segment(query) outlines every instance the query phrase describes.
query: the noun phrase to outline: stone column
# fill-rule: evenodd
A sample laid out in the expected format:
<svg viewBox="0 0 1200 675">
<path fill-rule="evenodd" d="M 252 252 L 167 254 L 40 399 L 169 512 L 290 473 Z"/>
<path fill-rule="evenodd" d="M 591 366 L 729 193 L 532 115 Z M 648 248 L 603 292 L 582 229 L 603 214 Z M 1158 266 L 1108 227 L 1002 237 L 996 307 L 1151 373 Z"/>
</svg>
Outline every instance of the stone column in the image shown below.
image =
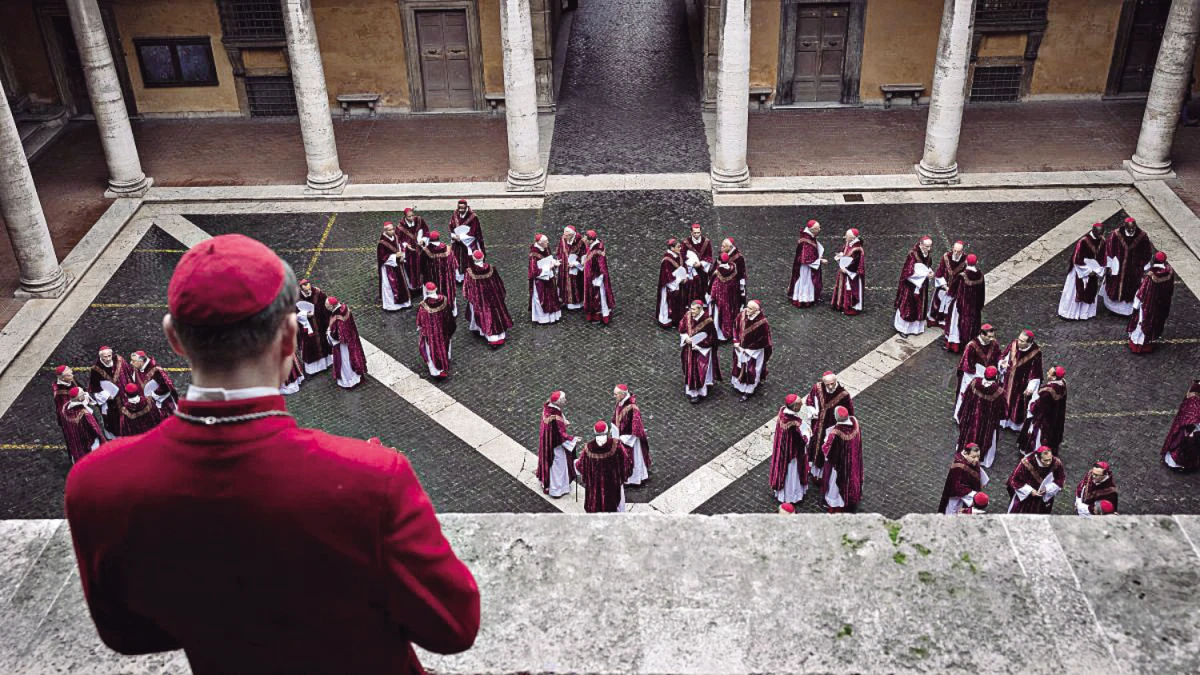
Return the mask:
<svg viewBox="0 0 1200 675">
<path fill-rule="evenodd" d="M 750 0 L 726 0 L 721 28 L 717 85 L 715 146 L 712 155 L 711 179 L 718 186 L 733 187 L 745 185 L 749 180 L 747 161 L 747 145 L 749 97 L 750 39 Z"/>
<path fill-rule="evenodd" d="M 143 172 L 131 127 L 119 77 L 97 0 L 67 0 L 67 6 L 84 73 L 86 84 L 110 175 L 106 197 L 130 197 L 143 195 L 153 182 Z"/>
<path fill-rule="evenodd" d="M 1192 69 L 1198 31 L 1200 27 L 1200 0 L 1174 0 L 1171 5 L 1156 63 L 1136 150 L 1127 168 L 1136 176 L 1147 177 L 1169 174 L 1172 164 L 1170 155 L 1184 97 Z"/>
<path fill-rule="evenodd" d="M 975 0 L 945 0 L 932 87 L 923 157 L 915 169 L 921 183 L 959 183 L 956 157 L 960 137 L 963 113 L 966 100 L 966 81 L 972 41 Z"/>
<path fill-rule="evenodd" d="M 540 162 L 537 93 L 532 30 L 529 0 L 501 0 L 501 20 L 505 93 L 505 106 L 509 161 L 508 190 L 527 191 L 536 190 L 545 181 L 545 173 Z"/>
<path fill-rule="evenodd" d="M 20 284 L 17 296 L 36 297 L 57 297 L 65 290 L 67 278 L 58 262 L 15 121 L 6 95 L 0 90 L 0 211 L 3 215 L 8 236 L 18 264 Z"/>
<path fill-rule="evenodd" d="M 310 0 L 284 0 L 283 11 L 288 59 L 293 82 L 308 172 L 306 182 L 309 190 L 340 193 L 348 180 L 340 167 L 326 83 Z"/>
</svg>

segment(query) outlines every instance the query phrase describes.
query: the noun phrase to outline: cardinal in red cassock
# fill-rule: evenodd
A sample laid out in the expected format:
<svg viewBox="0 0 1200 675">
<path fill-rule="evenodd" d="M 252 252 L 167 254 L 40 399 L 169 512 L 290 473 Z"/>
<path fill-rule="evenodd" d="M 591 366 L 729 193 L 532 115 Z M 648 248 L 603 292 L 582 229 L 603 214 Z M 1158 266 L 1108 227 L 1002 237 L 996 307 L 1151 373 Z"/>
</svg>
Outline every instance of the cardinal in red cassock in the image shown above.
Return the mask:
<svg viewBox="0 0 1200 675">
<path fill-rule="evenodd" d="M 1057 456 L 1063 440 L 1066 413 L 1067 391 L 1065 380 L 1065 369 L 1061 366 L 1053 366 L 1047 370 L 1044 381 L 1032 396 L 1028 406 L 1027 418 L 1018 437 L 1018 444 L 1023 453 L 1029 454 L 1042 446 L 1049 446 Z"/>
<path fill-rule="evenodd" d="M 676 328 L 687 307 L 685 300 L 690 293 L 691 279 L 687 269 L 683 264 L 683 259 L 681 254 L 682 246 L 675 238 L 668 240 L 667 247 L 660 264 L 660 271 L 658 283 L 656 319 L 661 328 Z"/>
<path fill-rule="evenodd" d="M 288 374 L 283 384 L 280 388 L 280 393 L 284 395 L 291 395 L 298 392 L 302 383 L 305 379 L 305 373 L 302 355 L 302 347 L 300 341 L 300 335 L 298 331 L 295 346 L 295 350 L 291 359 L 292 364 Z"/>
<path fill-rule="evenodd" d="M 306 374 L 312 375 L 323 371 L 333 364 L 332 351 L 326 339 L 330 315 L 327 306 L 328 295 L 320 288 L 314 285 L 307 279 L 300 279 L 300 293 L 297 307 L 300 312 L 297 319 L 300 325 L 299 338 L 302 357 Z"/>
<path fill-rule="evenodd" d="M 965 390 L 956 420 L 959 426 L 957 449 L 962 451 L 969 443 L 981 447 L 983 456 L 981 462 L 984 467 L 992 467 L 997 449 L 1000 423 L 1007 417 L 1006 400 L 1000 384 L 997 380 L 998 372 L 995 367 L 988 367 L 982 377 L 973 379 Z"/>
<path fill-rule="evenodd" d="M 63 430 L 69 456 L 73 465 L 108 440 L 100 421 L 99 412 L 94 400 L 81 387 L 72 387 L 68 392 L 69 399 L 63 410 Z"/>
<path fill-rule="evenodd" d="M 733 337 L 734 363 L 731 375 L 731 383 L 740 394 L 740 400 L 745 401 L 754 393 L 759 385 L 769 375 L 767 366 L 773 351 L 773 342 L 769 324 L 758 300 L 751 300 L 738 315 L 734 325 Z"/>
<path fill-rule="evenodd" d="M 981 329 L 983 307 L 986 300 L 986 283 L 985 276 L 977 266 L 978 260 L 976 254 L 967 254 L 964 268 L 954 279 L 951 285 L 951 298 L 950 311 L 944 326 L 946 341 L 946 349 L 954 353 L 958 353 L 963 343 L 968 343 L 974 339 Z"/>
<path fill-rule="evenodd" d="M 472 263 L 467 272 L 463 287 L 463 291 L 468 303 L 469 321 L 469 329 L 474 331 L 485 337 L 489 345 L 495 348 L 504 345 L 507 330 L 512 327 L 513 323 L 506 306 L 506 291 L 502 279 L 494 267 L 485 261 L 483 251 L 475 251 L 472 255 Z"/>
<path fill-rule="evenodd" d="M 1140 284 L 1145 266 L 1151 262 L 1153 254 L 1153 246 L 1147 235 L 1137 224 L 1134 218 L 1126 217 L 1122 226 L 1109 234 L 1105 242 L 1106 274 L 1103 293 L 1101 299 L 1109 311 L 1128 317 L 1134 313 L 1133 301 Z"/>
<path fill-rule="evenodd" d="M 1019 432 L 1025 421 L 1029 401 L 1040 386 L 1043 372 L 1042 355 L 1040 348 L 1034 340 L 1034 333 L 1030 330 L 1024 330 L 1002 353 L 998 366 L 1007 404 L 1008 413 L 1006 419 L 1000 423 L 1002 427 Z"/>
<path fill-rule="evenodd" d="M 651 460 L 647 435 L 643 424 L 641 412 L 636 400 L 626 384 L 617 384 L 613 392 L 615 403 L 612 425 L 613 433 L 628 450 L 632 465 L 626 485 L 639 485 L 648 479 Z"/>
<path fill-rule="evenodd" d="M 404 263 L 404 257 L 393 223 L 386 222 L 377 245 L 377 267 L 379 271 L 382 308 L 386 311 L 397 311 L 411 306 L 410 289 L 406 278 L 406 269 Z"/>
<path fill-rule="evenodd" d="M 1200 468 L 1200 380 L 1193 380 L 1177 412 L 1161 451 L 1162 460 L 1167 466 L 1180 471 L 1194 471 Z"/>
<path fill-rule="evenodd" d="M 843 249 L 833 256 L 838 265 L 831 303 L 832 308 L 848 316 L 856 315 L 862 311 L 865 286 L 865 252 L 859 237 L 859 229 L 851 228 L 846 231 Z"/>
<path fill-rule="evenodd" d="M 118 435 L 123 437 L 140 434 L 150 431 L 162 421 L 162 417 L 158 409 L 147 397 L 143 396 L 141 391 L 135 383 L 128 383 L 122 392 L 122 396 L 110 402 L 113 407 L 118 409 L 120 417 Z"/>
<path fill-rule="evenodd" d="M 896 313 L 894 317 L 894 328 L 902 335 L 916 335 L 924 332 L 930 307 L 931 285 L 934 272 L 931 255 L 932 239 L 926 235 L 914 245 L 907 255 L 900 274 L 894 306 Z"/>
<path fill-rule="evenodd" d="M 861 430 L 856 418 L 842 405 L 835 408 L 836 424 L 826 431 L 824 444 L 818 453 L 814 473 L 820 480 L 820 493 L 824 500 L 829 513 L 836 513 L 848 510 L 853 511 L 861 501 L 863 477 L 862 443 Z"/>
<path fill-rule="evenodd" d="M 152 399 L 164 417 L 173 414 L 179 397 L 175 387 L 169 375 L 156 364 L 155 360 L 143 351 L 138 351 L 131 354 L 130 361 L 133 368 L 134 380 L 145 395 Z"/>
<path fill-rule="evenodd" d="M 1133 302 L 1134 311 L 1127 325 L 1129 336 L 1129 350 L 1134 353 L 1149 353 L 1154 351 L 1157 342 L 1161 339 L 1170 310 L 1175 282 L 1175 274 L 1173 269 L 1166 261 L 1166 254 L 1160 251 L 1154 254 L 1154 258 L 1145 274 Z"/>
<path fill-rule="evenodd" d="M 477 251 L 487 254 L 479 219 L 474 211 L 469 206 L 467 200 L 460 199 L 455 210 L 451 216 L 449 223 L 450 237 L 452 241 L 452 248 L 457 264 L 457 280 L 462 284 L 465 280 L 466 271 L 470 267 L 472 255 Z"/>
<path fill-rule="evenodd" d="M 538 461 L 536 475 L 543 486 L 543 492 L 554 498 L 562 497 L 569 492 L 571 483 L 575 482 L 577 478 L 575 465 L 576 453 L 575 449 L 579 438 L 568 434 L 568 421 L 562 409 L 566 402 L 566 394 L 560 390 L 551 393 L 549 399 L 543 406 L 539 430 Z"/>
<path fill-rule="evenodd" d="M 330 321 L 327 333 L 327 338 L 333 352 L 333 370 L 336 383 L 343 388 L 351 388 L 357 385 L 368 372 L 365 354 L 353 316 L 348 306 L 334 297 L 329 297 L 325 303 L 330 313 Z"/>
<path fill-rule="evenodd" d="M 770 463 L 769 486 L 780 503 L 793 504 L 802 501 L 809 484 L 809 467 L 806 454 L 806 448 L 812 436 L 810 423 L 803 413 L 803 400 L 797 394 L 788 394 L 782 407 L 778 411 L 774 433 Z"/>
<path fill-rule="evenodd" d="M 703 235 L 701 225 L 697 223 L 692 223 L 689 236 L 681 244 L 681 255 L 692 282 L 688 287 L 689 293 L 683 300 L 685 310 L 695 300 L 701 300 L 707 304 L 706 296 L 711 285 L 711 273 L 715 262 L 714 249 L 711 239 Z"/>
<path fill-rule="evenodd" d="M 831 371 L 824 371 L 821 380 L 813 385 L 805 400 L 805 405 L 814 410 L 813 432 L 808 451 L 808 460 L 810 464 L 815 462 L 816 455 L 824 445 L 826 431 L 837 423 L 835 411 L 838 406 L 846 407 L 850 415 L 854 416 L 854 405 L 851 395 L 840 383 L 836 375 Z"/>
<path fill-rule="evenodd" d="M 435 283 L 440 294 L 446 297 L 453 315 L 457 317 L 457 284 L 456 280 L 458 272 L 457 262 L 451 250 L 442 242 L 440 233 L 434 229 L 429 236 L 429 241 L 422 251 L 422 277 L 426 283 Z"/>
<path fill-rule="evenodd" d="M 584 272 L 584 260 L 588 250 L 585 243 L 573 226 L 567 225 L 556 248 L 555 257 L 560 262 L 558 278 L 560 300 L 567 310 L 577 310 L 583 307 L 585 295 Z"/>
<path fill-rule="evenodd" d="M 529 250 L 528 277 L 531 306 L 531 318 L 534 323 L 541 324 L 555 323 L 561 318 L 562 306 L 560 299 L 560 276 L 567 274 L 560 261 L 548 251 L 548 238 L 543 234 L 537 234 Z"/>
<path fill-rule="evenodd" d="M 61 428 L 64 424 L 64 409 L 71 399 L 70 390 L 78 386 L 74 378 L 74 372 L 69 366 L 60 365 L 54 368 L 56 379 L 52 389 L 53 393 L 53 402 L 57 422 Z"/>
<path fill-rule="evenodd" d="M 967 387 L 974 378 L 981 377 L 989 366 L 998 366 L 1001 353 L 1001 347 L 995 339 L 993 326 L 985 323 L 981 328 L 978 336 L 969 342 L 963 352 L 959 362 L 958 371 L 958 387 L 954 414 L 956 419 L 960 409 L 963 395 Z"/>
<path fill-rule="evenodd" d="M 608 423 L 599 420 L 594 426 L 595 438 L 586 444 L 580 457 L 576 462 L 576 468 L 580 482 L 585 488 L 585 511 L 589 513 L 610 512 L 623 512 L 625 508 L 624 482 L 629 478 L 632 468 L 632 462 L 627 453 L 627 448 L 618 440 L 609 436 Z"/>
<path fill-rule="evenodd" d="M 410 291 L 415 291 L 423 286 L 422 271 L 422 251 L 428 240 L 430 231 L 423 217 L 415 214 L 413 208 L 405 208 L 404 216 L 396 228 L 396 234 L 403 252 L 405 275 Z M 410 292 L 410 296 L 416 295 Z"/>
<path fill-rule="evenodd" d="M 953 284 L 968 264 L 964 254 L 965 244 L 962 240 L 954 242 L 951 250 L 945 253 L 941 258 L 933 278 L 933 297 L 928 315 L 929 321 L 937 325 L 945 326 L 946 322 L 950 315 L 953 298 Z"/>
<path fill-rule="evenodd" d="M 946 479 L 937 512 L 946 515 L 957 515 L 965 509 L 970 510 L 975 506 L 975 497 L 987 484 L 989 479 L 984 469 L 980 466 L 981 452 L 978 445 L 971 443 L 956 453 Z"/>
<path fill-rule="evenodd" d="M 439 292 L 438 287 L 431 282 L 427 282 L 424 291 L 424 299 L 418 307 L 417 324 L 419 335 L 419 353 L 426 364 L 432 377 L 442 379 L 449 376 L 452 356 L 452 338 L 456 329 L 456 322 L 447 297 Z"/>
<path fill-rule="evenodd" d="M 1043 446 L 1035 452 L 1025 456 L 1014 469 L 1007 482 L 1007 489 L 1012 498 L 1007 513 L 1038 514 L 1048 514 L 1052 512 L 1054 498 L 1062 489 L 1065 484 L 1065 470 L 1061 459 L 1055 456 L 1049 447 Z"/>
<path fill-rule="evenodd" d="M 599 321 L 606 325 L 610 322 L 615 303 L 604 244 L 598 238 L 595 230 L 587 230 L 584 240 L 586 251 L 583 262 L 584 298 L 585 319 L 589 321 Z"/>
<path fill-rule="evenodd" d="M 1089 232 L 1076 243 L 1060 300 L 1058 311 L 1060 317 L 1072 320 L 1086 320 L 1095 317 L 1105 270 L 1103 263 L 1106 259 L 1104 248 L 1103 223 L 1095 223 Z"/>
<path fill-rule="evenodd" d="M 98 358 L 89 371 L 88 393 L 99 405 L 107 432 L 118 436 L 121 416 L 119 403 L 115 399 L 119 398 L 126 385 L 135 381 L 133 368 L 122 356 L 115 354 L 111 347 L 103 346 L 98 350 Z"/>
<path fill-rule="evenodd" d="M 677 328 L 680 335 L 681 359 L 685 388 L 685 392 L 693 404 L 707 396 L 709 386 L 721 379 L 716 340 L 715 329 L 711 316 L 705 311 L 701 301 L 695 300 Z"/>
<path fill-rule="evenodd" d="M 1105 461 L 1097 461 L 1077 485 L 1075 493 L 1075 506 L 1077 515 L 1083 516 L 1100 515 L 1108 515 L 1100 510 L 1100 502 L 1107 502 L 1111 507 L 1110 512 L 1116 510 L 1118 503 L 1118 492 L 1110 465 Z"/>
<path fill-rule="evenodd" d="M 806 226 L 799 235 L 788 290 L 789 297 L 793 305 L 799 308 L 809 308 L 819 302 L 823 287 L 822 271 L 821 266 L 827 261 L 824 257 L 824 247 L 817 240 L 821 227 L 817 220 L 809 220 Z"/>
</svg>

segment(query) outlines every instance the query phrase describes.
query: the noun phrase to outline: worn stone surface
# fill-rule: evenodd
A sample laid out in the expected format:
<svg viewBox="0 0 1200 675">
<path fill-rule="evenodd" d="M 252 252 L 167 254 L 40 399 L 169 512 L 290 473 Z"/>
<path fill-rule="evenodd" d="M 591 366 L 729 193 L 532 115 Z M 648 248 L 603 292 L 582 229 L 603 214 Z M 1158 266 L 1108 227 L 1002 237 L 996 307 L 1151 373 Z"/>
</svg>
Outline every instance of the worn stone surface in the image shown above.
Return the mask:
<svg viewBox="0 0 1200 675">
<path fill-rule="evenodd" d="M 425 667 L 441 673 L 578 672 L 708 673 L 797 672 L 1018 672 L 1025 673 L 1194 672 L 1200 665 L 1200 616 L 1193 609 L 1200 588 L 1199 557 L 1175 519 L 1160 517 L 1061 518 L 908 516 L 896 522 L 877 516 L 607 516 L 451 515 L 441 518 L 449 540 L 477 577 L 483 601 L 483 626 L 473 650 L 453 657 L 421 653 Z M 66 528 L 44 523 L 36 531 L 10 521 L 0 523 L 3 540 L 50 541 L 32 569 L 0 567 L 0 584 L 7 588 L 18 577 L 16 598 L 4 597 L 4 626 L 38 626 L 38 633 L 13 642 L 0 652 L 0 671 L 15 674 L 45 672 L 188 672 L 179 652 L 126 659 L 100 645 L 82 599 Z M 47 582 L 62 592 L 44 594 Z"/>
</svg>

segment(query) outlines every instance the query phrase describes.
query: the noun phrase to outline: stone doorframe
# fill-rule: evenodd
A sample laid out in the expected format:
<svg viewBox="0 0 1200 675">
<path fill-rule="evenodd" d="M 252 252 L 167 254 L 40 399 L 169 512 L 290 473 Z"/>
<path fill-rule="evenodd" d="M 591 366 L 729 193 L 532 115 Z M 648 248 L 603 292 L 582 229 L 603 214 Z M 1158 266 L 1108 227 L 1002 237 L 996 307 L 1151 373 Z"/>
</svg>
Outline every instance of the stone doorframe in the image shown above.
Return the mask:
<svg viewBox="0 0 1200 675">
<path fill-rule="evenodd" d="M 473 109 L 480 112 L 486 109 L 484 93 L 481 40 L 477 0 L 398 0 L 401 14 L 406 63 L 410 92 L 410 112 L 422 112 L 426 110 L 422 78 L 416 15 L 418 11 L 466 11 L 472 85 Z"/>
<path fill-rule="evenodd" d="M 46 56 L 51 69 L 53 78 L 64 108 L 72 115 L 77 108 L 77 104 L 71 91 L 67 76 L 66 65 L 63 60 L 63 49 L 52 23 L 54 17 L 70 17 L 64 0 L 36 0 L 34 6 L 38 24 L 46 49 Z M 133 92 L 124 53 L 111 3 L 102 0 L 98 3 L 127 109 L 130 118 L 138 116 L 136 101 Z"/>
<path fill-rule="evenodd" d="M 841 105 L 857 105 L 861 104 L 860 86 L 867 0 L 781 0 L 778 76 L 774 95 L 777 101 L 785 83 L 790 83 L 794 75 L 794 57 L 796 29 L 795 13 L 790 10 L 792 6 L 807 5 L 844 4 L 849 6 L 842 82 Z"/>
</svg>

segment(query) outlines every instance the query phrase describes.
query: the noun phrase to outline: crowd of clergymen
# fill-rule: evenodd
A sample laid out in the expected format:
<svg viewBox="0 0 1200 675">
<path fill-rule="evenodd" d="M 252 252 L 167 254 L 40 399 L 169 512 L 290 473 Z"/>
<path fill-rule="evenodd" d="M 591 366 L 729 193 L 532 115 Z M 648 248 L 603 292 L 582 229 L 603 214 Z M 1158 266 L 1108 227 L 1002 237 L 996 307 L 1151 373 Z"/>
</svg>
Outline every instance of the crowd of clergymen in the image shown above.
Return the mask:
<svg viewBox="0 0 1200 675">
<path fill-rule="evenodd" d="M 1007 480 L 1008 513 L 1049 513 L 1066 480 L 1059 453 L 1066 414 L 1066 369 L 1059 365 L 1046 368 L 1033 332 L 1026 329 L 1003 349 L 992 326 L 981 322 L 987 283 L 976 256 L 959 240 L 934 265 L 931 238 L 923 236 L 909 251 L 898 278 L 893 325 L 900 335 L 922 334 L 930 324 L 944 330 L 943 348 L 960 355 L 955 418 L 960 433 L 938 511 L 946 514 L 982 512 L 989 505 L 985 488 L 1003 428 L 1017 433 L 1023 457 Z M 496 349 L 504 344 L 512 322 L 501 277 L 488 262 L 480 219 L 463 199 L 449 219 L 450 245 L 410 208 L 398 223 L 384 222 L 376 257 L 382 309 L 392 312 L 416 306 L 420 356 L 434 379 L 449 377 L 461 284 L 470 328 Z M 731 383 L 744 402 L 766 377 L 774 345 L 761 302 L 747 298 L 747 262 L 731 237 L 721 241 L 718 254 L 697 223 L 685 239 L 669 239 L 660 266 L 655 319 L 661 327 L 679 332 L 685 394 L 697 404 L 720 379 L 719 345 L 733 343 Z M 850 393 L 827 371 L 805 396 L 788 394 L 776 420 L 769 486 L 786 513 L 814 487 L 827 511 L 855 510 L 862 496 L 862 438 Z M 1150 353 L 1162 336 L 1174 288 L 1174 272 L 1133 219 L 1128 218 L 1108 236 L 1097 222 L 1074 247 L 1058 310 L 1066 320 L 1095 318 L 1100 301 L 1113 314 L 1128 317 L 1129 350 Z M 614 389 L 614 417 L 594 424 L 595 438 L 577 451 L 578 437 L 568 435 L 564 392 L 553 392 L 542 409 L 537 475 L 547 495 L 561 498 L 576 480 L 588 487 L 584 503 L 588 512 L 625 510 L 624 486 L 648 481 L 651 455 L 637 400 L 622 383 Z M 102 346 L 84 387 L 66 365 L 56 368 L 55 404 L 72 462 L 114 436 L 143 433 L 171 414 L 178 396 L 168 374 L 141 351 L 126 360 Z M 537 233 L 529 250 L 528 275 L 532 323 L 557 323 L 565 310 L 582 310 L 586 320 L 609 324 L 615 305 L 605 248 L 595 231 L 567 226 L 553 251 L 547 236 Z M 338 386 L 353 388 L 368 371 L 365 354 L 349 306 L 302 278 L 296 316 L 301 328 L 292 370 L 280 391 L 294 394 L 305 377 L 331 368 Z M 787 296 L 795 307 L 808 310 L 822 301 L 826 258 L 818 221 L 809 220 L 799 235 Z M 863 311 L 867 255 L 858 229 L 850 228 L 832 259 L 837 263 L 829 306 L 850 317 Z M 1191 385 L 1162 450 L 1163 463 L 1179 471 L 1200 469 L 1200 380 Z M 1110 465 L 1097 460 L 1076 487 L 1076 509 L 1082 516 L 1116 513 L 1117 492 Z"/>
</svg>

